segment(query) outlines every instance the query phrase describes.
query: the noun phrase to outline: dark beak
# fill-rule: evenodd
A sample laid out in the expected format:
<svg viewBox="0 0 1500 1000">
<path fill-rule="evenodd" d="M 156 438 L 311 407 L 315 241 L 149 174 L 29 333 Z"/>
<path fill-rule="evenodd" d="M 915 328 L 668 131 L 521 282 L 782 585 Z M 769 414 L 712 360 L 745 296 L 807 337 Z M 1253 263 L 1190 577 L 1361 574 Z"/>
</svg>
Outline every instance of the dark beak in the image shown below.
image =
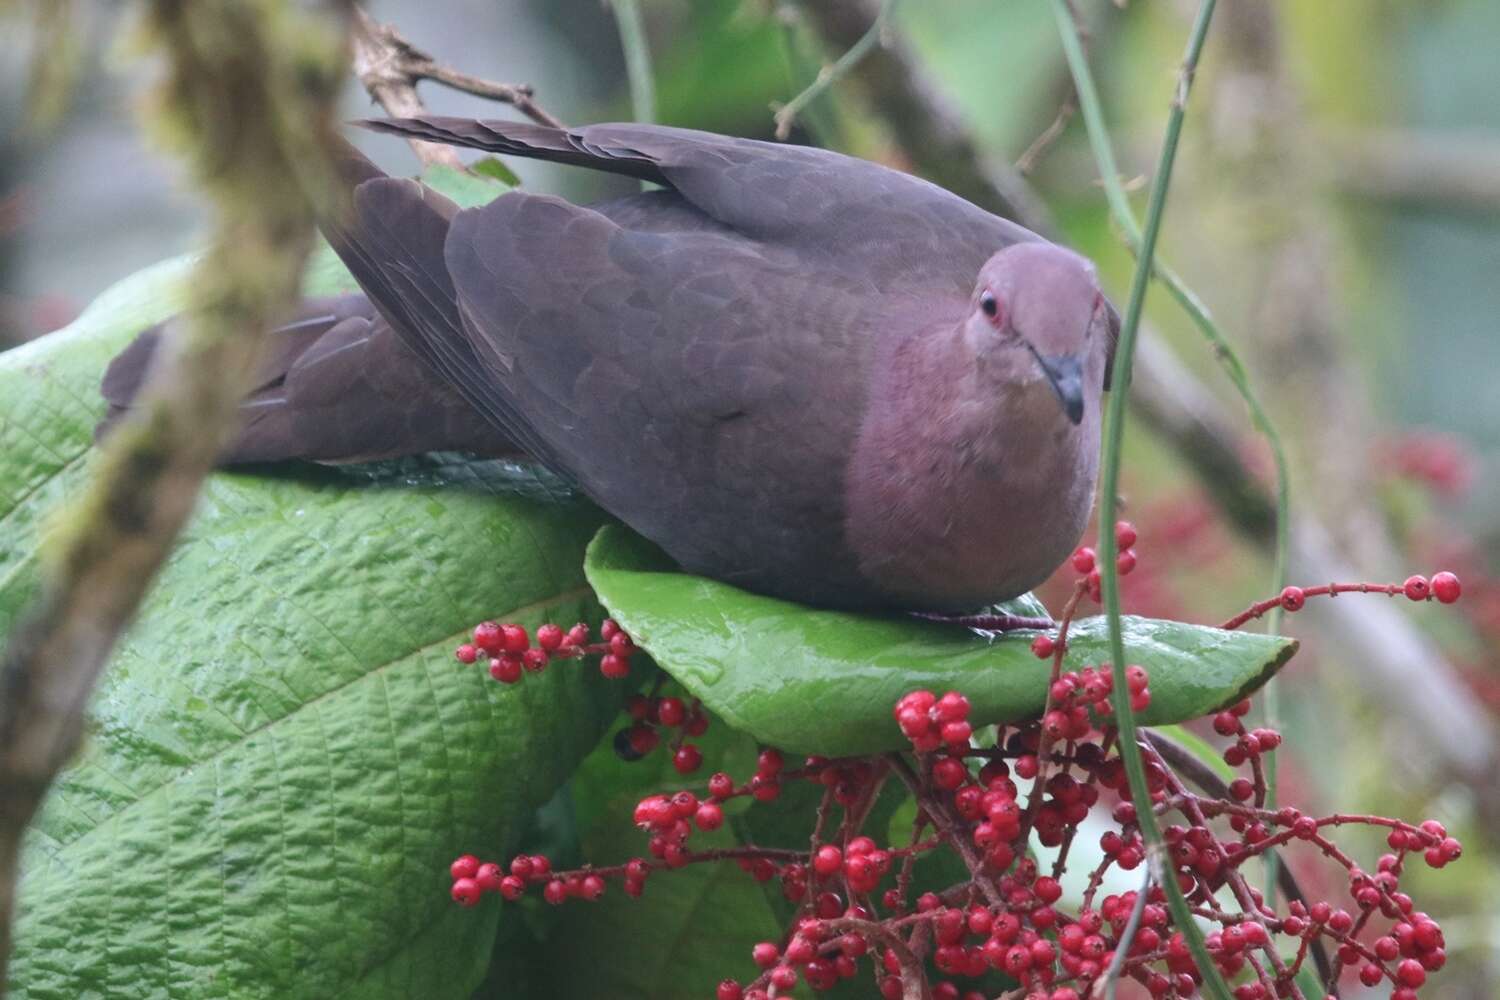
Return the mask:
<svg viewBox="0 0 1500 1000">
<path fill-rule="evenodd" d="M 1075 425 L 1080 424 L 1084 411 L 1083 371 L 1080 359 L 1074 355 L 1043 356 L 1038 353 L 1036 359 L 1057 395 L 1066 416 Z"/>
</svg>

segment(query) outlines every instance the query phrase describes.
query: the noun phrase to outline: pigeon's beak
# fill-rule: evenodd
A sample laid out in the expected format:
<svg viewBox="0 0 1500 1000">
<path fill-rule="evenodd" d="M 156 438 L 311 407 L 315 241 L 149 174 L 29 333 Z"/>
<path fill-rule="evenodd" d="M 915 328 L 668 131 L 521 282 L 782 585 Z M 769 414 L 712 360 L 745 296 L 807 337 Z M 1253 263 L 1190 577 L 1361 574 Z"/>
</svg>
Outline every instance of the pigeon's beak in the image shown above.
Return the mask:
<svg viewBox="0 0 1500 1000">
<path fill-rule="evenodd" d="M 1070 354 L 1047 356 L 1035 352 L 1036 360 L 1052 386 L 1067 417 L 1075 426 L 1081 422 L 1084 410 L 1083 366 L 1078 356 Z"/>
</svg>

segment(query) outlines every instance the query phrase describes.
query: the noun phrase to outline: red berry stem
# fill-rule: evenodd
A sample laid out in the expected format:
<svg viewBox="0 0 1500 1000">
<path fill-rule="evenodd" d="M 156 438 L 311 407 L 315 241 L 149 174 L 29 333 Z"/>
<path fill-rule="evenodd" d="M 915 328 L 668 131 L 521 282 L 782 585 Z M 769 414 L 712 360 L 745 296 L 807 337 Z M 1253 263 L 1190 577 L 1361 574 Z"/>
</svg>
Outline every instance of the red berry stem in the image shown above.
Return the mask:
<svg viewBox="0 0 1500 1000">
<path fill-rule="evenodd" d="M 1425 601 L 1435 599 L 1442 603 L 1453 604 L 1461 594 L 1461 584 L 1457 576 L 1446 570 L 1435 574 L 1430 581 L 1420 576 L 1412 576 L 1401 584 L 1351 583 L 1333 583 L 1305 588 L 1293 586 L 1286 587 L 1279 596 L 1255 603 L 1218 627 L 1225 630 L 1236 629 L 1247 622 L 1259 618 L 1277 606 L 1289 612 L 1300 611 L 1307 597 L 1324 596 L 1334 597 L 1348 593 L 1381 594 L 1389 596 L 1405 595 L 1412 601 Z"/>
</svg>

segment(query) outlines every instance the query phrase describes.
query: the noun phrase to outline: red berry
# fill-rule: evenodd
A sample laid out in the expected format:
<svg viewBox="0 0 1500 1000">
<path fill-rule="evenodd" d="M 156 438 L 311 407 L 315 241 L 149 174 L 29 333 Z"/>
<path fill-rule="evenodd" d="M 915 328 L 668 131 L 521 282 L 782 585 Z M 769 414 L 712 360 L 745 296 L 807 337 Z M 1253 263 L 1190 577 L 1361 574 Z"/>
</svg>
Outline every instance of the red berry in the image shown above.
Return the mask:
<svg viewBox="0 0 1500 1000">
<path fill-rule="evenodd" d="M 1403 591 L 1408 598 L 1413 601 L 1419 601 L 1426 600 L 1430 594 L 1430 585 L 1425 577 L 1418 575 L 1413 575 L 1406 580 L 1403 585 Z"/>
<path fill-rule="evenodd" d="M 1131 522 L 1122 520 L 1116 522 L 1115 529 L 1117 548 L 1122 551 L 1130 549 L 1137 543 L 1137 531 Z"/>
<path fill-rule="evenodd" d="M 1406 959 L 1399 964 L 1396 970 L 1396 978 L 1401 985 L 1415 989 L 1423 985 L 1426 980 L 1426 971 L 1419 960 L 1412 959 Z"/>
<path fill-rule="evenodd" d="M 474 878 L 482 891 L 499 891 L 503 876 L 500 866 L 495 863 L 486 863 L 479 866 Z"/>
<path fill-rule="evenodd" d="M 629 676 L 630 671 L 628 660 L 612 653 L 602 656 L 599 667 L 601 674 L 606 678 L 618 680 Z"/>
<path fill-rule="evenodd" d="M 601 637 L 607 642 L 622 631 L 619 625 L 611 618 L 606 618 L 601 624 L 599 631 Z"/>
<path fill-rule="evenodd" d="M 717 772 L 710 777 L 708 784 L 708 790 L 713 797 L 722 800 L 732 795 L 735 786 L 732 777 L 724 772 Z"/>
<path fill-rule="evenodd" d="M 716 991 L 716 1000 L 743 1000 L 743 990 L 740 984 L 732 979 L 725 979 L 718 984 Z"/>
<path fill-rule="evenodd" d="M 455 651 L 455 656 L 458 661 L 465 664 L 471 664 L 477 661 L 478 655 L 478 648 L 472 644 L 465 643 L 457 647 Z"/>
<path fill-rule="evenodd" d="M 776 963 L 780 957 L 780 950 L 773 942 L 763 941 L 753 946 L 752 953 L 752 958 L 755 963 L 762 968 L 768 968 Z"/>
<path fill-rule="evenodd" d="M 451 893 L 452 900 L 462 906 L 469 907 L 476 905 L 480 900 L 482 893 L 481 889 L 477 881 L 471 878 L 459 878 L 452 884 Z"/>
<path fill-rule="evenodd" d="M 780 751 L 773 748 L 767 748 L 760 753 L 757 762 L 757 774 L 770 777 L 780 773 L 784 766 L 784 759 Z"/>
<path fill-rule="evenodd" d="M 695 772 L 701 767 L 703 760 L 702 754 L 698 747 L 692 744 L 684 744 L 673 754 L 673 765 L 677 772 L 683 774 L 690 774 Z"/>
<path fill-rule="evenodd" d="M 1039 635 L 1031 642 L 1031 650 L 1036 657 L 1044 660 L 1053 656 L 1056 648 L 1055 640 L 1050 635 Z"/>
<path fill-rule="evenodd" d="M 1137 558 L 1133 550 L 1127 549 L 1120 552 L 1117 558 L 1117 571 L 1120 576 L 1128 575 L 1136 566 L 1137 562 Z"/>
<path fill-rule="evenodd" d="M 932 768 L 933 782 L 941 789 L 948 791 L 956 790 L 968 779 L 968 769 L 960 759 L 952 757 L 944 757 L 935 762 Z"/>
<path fill-rule="evenodd" d="M 711 832 L 720 828 L 724 821 L 724 813 L 720 806 L 711 802 L 699 804 L 694 815 L 694 820 L 698 828 L 706 832 Z"/>
<path fill-rule="evenodd" d="M 1440 603 L 1451 604 L 1458 600 L 1461 595 L 1461 584 L 1459 578 L 1453 573 L 1445 571 L 1434 574 L 1431 580 L 1431 591 Z"/>
<path fill-rule="evenodd" d="M 550 658 L 548 652 L 539 648 L 528 648 L 521 655 L 521 661 L 524 669 L 530 672 L 541 672 L 547 665 Z"/>
<path fill-rule="evenodd" d="M 970 712 L 970 702 L 962 693 L 951 691 L 944 694 L 934 706 L 933 713 L 939 722 L 949 722 L 967 719 Z"/>
<path fill-rule="evenodd" d="M 1280 604 L 1286 611 L 1293 612 L 1300 610 L 1305 604 L 1306 597 L 1303 589 L 1296 586 L 1286 586 L 1280 596 Z"/>
<path fill-rule="evenodd" d="M 499 891 L 502 898 L 508 901 L 514 901 L 519 899 L 525 894 L 525 881 L 511 874 L 501 879 L 499 886 Z"/>
<path fill-rule="evenodd" d="M 543 898 L 549 905 L 561 905 L 566 899 L 568 894 L 565 883 L 558 879 L 551 879 L 545 886 L 543 892 Z"/>
<path fill-rule="evenodd" d="M 655 749 L 660 741 L 659 734 L 652 727 L 642 724 L 636 724 L 626 731 L 629 746 L 638 756 L 645 756 Z"/>
<path fill-rule="evenodd" d="M 455 880 L 462 879 L 473 879 L 477 874 L 480 864 L 479 859 L 471 854 L 465 854 L 454 860 L 450 866 L 450 874 Z"/>
<path fill-rule="evenodd" d="M 523 653 L 530 645 L 529 636 L 526 629 L 518 624 L 508 623 L 500 626 L 505 651 L 513 653 Z"/>
<path fill-rule="evenodd" d="M 1078 574 L 1087 574 L 1095 568 L 1095 553 L 1092 548 L 1084 546 L 1076 549 L 1071 558 L 1071 565 Z"/>
<path fill-rule="evenodd" d="M 522 660 L 512 654 L 503 654 L 499 657 L 493 658 L 489 661 L 489 673 L 492 678 L 500 683 L 513 684 L 520 680 L 523 670 Z"/>
<path fill-rule="evenodd" d="M 488 653 L 495 654 L 504 651 L 504 636 L 500 625 L 492 621 L 485 621 L 476 626 L 473 631 L 473 639 L 474 645 Z"/>
<path fill-rule="evenodd" d="M 814 854 L 813 867 L 818 875 L 826 877 L 835 874 L 843 864 L 842 851 L 835 845 L 824 845 Z"/>
<path fill-rule="evenodd" d="M 686 715 L 686 707 L 680 699 L 673 697 L 665 697 L 658 700 L 656 707 L 657 721 L 666 726 L 675 727 L 682 723 Z"/>
<path fill-rule="evenodd" d="M 537 645 L 544 650 L 554 651 L 562 645 L 565 637 L 564 633 L 560 626 L 550 623 L 539 626 L 536 632 Z"/>
<path fill-rule="evenodd" d="M 586 900 L 595 901 L 604 895 L 606 888 L 605 879 L 595 874 L 588 874 L 582 880 L 579 895 Z"/>
</svg>

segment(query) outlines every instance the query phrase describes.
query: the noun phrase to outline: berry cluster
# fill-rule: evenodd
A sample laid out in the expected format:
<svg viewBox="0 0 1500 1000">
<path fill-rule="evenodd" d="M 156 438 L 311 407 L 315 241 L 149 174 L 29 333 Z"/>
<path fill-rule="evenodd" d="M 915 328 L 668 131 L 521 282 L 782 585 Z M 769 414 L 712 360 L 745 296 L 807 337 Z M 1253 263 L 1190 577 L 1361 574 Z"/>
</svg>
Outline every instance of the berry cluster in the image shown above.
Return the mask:
<svg viewBox="0 0 1500 1000">
<path fill-rule="evenodd" d="M 1142 736 L 1145 785 L 1162 841 L 1148 845 L 1133 803 L 1111 698 L 1122 677 L 1135 713 L 1151 704 L 1150 673 L 1140 665 L 1063 670 L 1069 624 L 1081 598 L 1097 591 L 1091 552 L 1080 550 L 1079 578 L 1054 635 L 1042 635 L 1032 648 L 1052 663 L 1046 705 L 1039 718 L 996 728 L 993 737 L 977 741 L 969 699 L 959 692 L 912 691 L 899 699 L 892 713 L 912 752 L 843 759 L 811 757 L 793 768 L 775 748 L 761 751 L 753 774 L 741 781 L 720 770 L 699 790 L 680 790 L 641 798 L 632 818 L 647 835 L 646 852 L 621 865 L 554 871 L 544 856 L 519 856 L 505 869 L 467 854 L 452 863 L 452 896 L 461 905 L 476 905 L 488 891 L 514 902 L 536 886 L 547 903 L 599 899 L 614 880 L 627 896 L 640 896 L 653 872 L 731 860 L 756 881 L 775 881 L 797 911 L 782 936 L 752 946 L 753 977 L 720 982 L 717 1000 L 772 1000 L 803 984 L 817 992 L 864 973 L 885 999 L 984 1000 L 981 977 L 998 970 L 1019 983 L 1026 1000 L 1080 1000 L 1123 978 L 1154 998 L 1195 997 L 1209 971 L 1229 981 L 1235 1000 L 1304 997 L 1297 978 L 1311 967 L 1327 989 L 1347 975 L 1372 988 L 1384 984 L 1393 1000 L 1411 1000 L 1446 961 L 1442 928 L 1403 891 L 1402 877 L 1413 856 L 1434 869 L 1458 860 L 1463 847 L 1435 819 L 1416 825 L 1375 815 L 1313 815 L 1271 801 L 1266 760 L 1283 742 L 1276 729 L 1247 727 L 1248 699 L 1210 717 L 1223 761 L 1239 773 L 1229 783 L 1188 749 L 1154 732 Z M 807 836 L 786 847 L 755 845 L 702 849 L 694 836 L 724 827 L 726 801 L 740 796 L 772 803 L 790 782 L 810 782 L 823 790 Z M 629 699 L 630 726 L 617 734 L 616 749 L 627 758 L 651 751 L 671 729 L 674 766 L 684 775 L 702 767 L 702 752 L 689 742 L 709 725 L 700 704 L 660 694 L 661 681 L 650 693 Z M 1278 604 L 1295 611 L 1307 596 L 1362 591 L 1450 603 L 1461 593 L 1456 576 L 1442 573 L 1396 585 L 1342 584 L 1288 590 L 1228 623 L 1233 627 Z M 891 842 L 888 829 L 865 827 L 881 790 L 898 780 L 918 806 L 909 840 Z M 1369 872 L 1335 842 L 1336 832 L 1350 824 L 1384 829 L 1389 849 Z M 1174 916 L 1160 878 L 1174 879 L 1195 922 L 1210 927 L 1202 966 Z M 1309 899 L 1290 872 L 1299 860 L 1334 865 L 1340 887 L 1330 899 Z M 967 874 L 952 885 L 919 887 L 915 861 L 932 852 L 948 852 Z M 475 650 L 525 658 L 526 636 L 499 626 L 476 637 Z M 1277 893 L 1264 893 L 1245 871 L 1275 849 L 1285 859 Z M 1088 826 L 1103 859 L 1080 870 L 1073 847 Z M 539 647 L 553 654 L 567 646 L 591 653 L 586 634 L 548 646 L 538 631 Z M 1135 531 L 1123 522 L 1115 527 L 1122 554 L 1130 553 Z M 630 643 L 606 622 L 608 650 Z M 1142 884 L 1134 891 L 1104 888 L 1124 878 Z"/>
<path fill-rule="evenodd" d="M 630 657 L 639 650 L 628 635 L 611 619 L 605 619 L 599 631 L 601 641 L 591 644 L 589 625 L 580 622 L 565 631 L 561 626 L 549 623 L 537 627 L 534 644 L 524 625 L 484 621 L 473 628 L 472 642 L 461 644 L 455 651 L 455 658 L 464 665 L 486 660 L 491 678 L 506 684 L 515 684 L 527 672 L 536 673 L 545 669 L 552 660 L 580 658 L 589 655 L 600 655 L 599 669 L 602 675 L 611 679 L 622 679 L 630 675 Z"/>
<path fill-rule="evenodd" d="M 1101 601 L 1102 575 L 1098 567 L 1095 548 L 1081 545 L 1070 557 L 1070 565 L 1082 579 L 1089 597 L 1096 602 Z M 1115 535 L 1117 546 L 1116 568 L 1119 576 L 1129 575 L 1135 568 L 1138 560 L 1134 549 L 1137 539 L 1137 531 L 1130 522 L 1121 520 L 1115 524 Z"/>
<path fill-rule="evenodd" d="M 659 690 L 649 695 L 636 694 L 627 699 L 626 710 L 632 724 L 616 732 L 613 747 L 620 758 L 627 761 L 639 760 L 657 748 L 662 742 L 662 729 L 678 731 L 667 740 L 674 768 L 683 775 L 694 773 L 701 767 L 703 758 L 701 750 L 686 739 L 701 737 L 709 728 L 709 718 L 697 698 L 688 704 L 680 698 L 660 695 Z"/>
</svg>

